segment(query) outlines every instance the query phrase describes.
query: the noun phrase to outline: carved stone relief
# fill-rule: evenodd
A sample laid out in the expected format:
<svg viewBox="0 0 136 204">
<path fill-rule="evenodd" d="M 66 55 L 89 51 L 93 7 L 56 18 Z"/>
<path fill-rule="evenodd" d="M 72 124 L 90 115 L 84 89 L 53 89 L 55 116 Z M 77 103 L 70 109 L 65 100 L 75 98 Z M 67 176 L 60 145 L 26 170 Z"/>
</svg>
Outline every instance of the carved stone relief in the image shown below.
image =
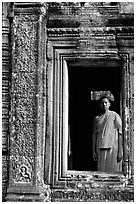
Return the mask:
<svg viewBox="0 0 136 204">
<path fill-rule="evenodd" d="M 37 80 L 36 76 L 37 76 L 36 70 L 37 64 L 37 53 L 38 41 L 37 37 L 38 21 L 38 17 L 35 15 L 16 15 L 13 22 L 14 39 L 13 48 L 13 60 L 12 83 L 12 94 L 11 92 L 12 99 L 11 108 L 12 106 L 11 113 L 11 147 L 10 145 L 11 152 L 11 160 L 12 178 L 15 183 L 21 182 L 28 183 L 32 182 L 33 177 L 32 173 L 32 169 L 34 169 L 35 136 L 36 112 L 36 92 Z"/>
<path fill-rule="evenodd" d="M 47 36 L 45 36 L 46 28 L 46 23 L 42 23 L 42 13 L 46 10 L 39 8 L 40 3 L 23 3 L 17 3 L 16 12 L 13 19 L 12 30 L 12 80 L 11 101 L 10 134 L 10 181 L 11 187 L 18 186 L 17 192 L 22 185 L 26 186 L 30 186 L 29 193 L 32 193 L 31 188 L 34 183 L 38 186 L 42 186 L 44 190 L 42 194 L 36 198 L 28 198 L 34 201 L 39 199 L 46 201 L 50 201 L 50 196 L 54 199 L 72 198 L 76 199 L 76 195 L 81 190 L 80 187 L 85 189 L 80 198 L 80 199 L 88 197 L 90 200 L 94 200 L 97 195 L 97 183 L 91 184 L 96 190 L 94 195 L 86 191 L 89 185 L 88 180 L 83 186 L 79 179 L 77 174 L 73 178 L 71 174 L 65 176 L 61 170 L 62 156 L 61 142 L 57 139 L 63 139 L 63 135 L 60 136 L 58 133 L 61 129 L 62 122 L 57 111 L 62 111 L 61 106 L 62 100 L 57 101 L 63 91 L 59 91 L 61 83 L 63 67 L 58 74 L 57 70 L 60 69 L 60 64 L 67 60 L 85 59 L 98 57 L 98 60 L 112 57 L 115 61 L 118 57 L 118 49 L 116 43 L 116 32 L 127 32 L 132 31 L 132 28 L 123 27 L 119 25 L 110 27 L 107 20 L 106 15 L 108 15 L 108 20 L 114 19 L 114 15 L 117 11 L 118 5 L 113 8 L 108 5 L 103 5 L 100 3 L 60 3 L 48 3 L 48 21 Z M 69 188 L 73 185 L 77 179 L 76 187 L 79 189 L 74 189 L 75 193 L 71 194 L 53 190 L 51 196 L 50 186 L 44 184 L 45 182 L 54 185 Z M 99 191 L 98 200 L 104 199 L 108 199 L 108 194 L 103 199 Z M 131 151 L 132 146 L 127 135 L 126 139 Z M 110 200 L 114 200 L 115 196 L 109 192 Z M 60 24 L 53 24 L 56 19 L 61 20 Z M 124 44 L 124 42 L 120 36 L 120 43 Z M 47 55 L 46 52 L 46 40 L 48 41 L 47 48 Z M 80 180 L 88 179 L 87 175 Z M 90 179 L 92 183 L 93 176 L 91 174 Z M 48 60 L 47 64 L 44 62 L 45 58 Z M 57 121 L 56 126 L 54 126 L 54 121 Z M 54 86 L 57 94 L 53 91 Z M 36 11 L 32 12 L 34 6 Z M 54 194 L 58 192 L 58 197 Z M 66 24 L 70 27 L 65 28 Z M 69 16 L 72 18 L 68 21 Z M 110 13 L 106 14 L 107 10 Z M 128 44 L 131 44 L 128 39 Z M 102 12 L 99 11 L 101 7 Z M 15 190 L 10 191 L 14 193 Z M 54 106 L 58 103 L 58 106 Z M 43 40 L 41 39 L 42 34 Z M 18 199 L 21 200 L 20 196 Z M 53 115 L 55 110 L 55 115 Z M 55 14 L 56 7 L 57 9 Z"/>
</svg>

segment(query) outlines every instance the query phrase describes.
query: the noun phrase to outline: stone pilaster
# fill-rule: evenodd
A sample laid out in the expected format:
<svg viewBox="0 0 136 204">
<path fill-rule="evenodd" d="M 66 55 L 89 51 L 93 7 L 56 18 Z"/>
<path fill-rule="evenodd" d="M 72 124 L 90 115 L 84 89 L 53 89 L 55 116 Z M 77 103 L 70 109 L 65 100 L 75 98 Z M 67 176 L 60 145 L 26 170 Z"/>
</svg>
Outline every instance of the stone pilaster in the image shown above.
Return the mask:
<svg viewBox="0 0 136 204">
<path fill-rule="evenodd" d="M 9 61 L 10 57 L 9 56 L 9 34 L 10 32 L 9 19 L 7 18 L 8 14 L 8 9 L 9 3 L 5 2 L 3 2 L 2 5 L 2 177 L 3 201 L 5 200 L 6 190 L 7 190 L 8 178 L 8 147 L 9 129 L 9 87 L 10 86 L 9 83 L 10 70 Z"/>
<path fill-rule="evenodd" d="M 21 3 L 14 3 L 12 15 L 13 19 L 12 28 L 12 76 L 11 99 L 10 135 L 10 160 L 9 183 L 7 201 L 49 201 L 49 187 L 44 184 L 44 142 L 43 138 L 44 122 L 44 113 L 43 109 L 44 105 L 43 97 L 44 87 L 43 81 L 45 73 L 45 50 L 46 28 L 46 5 L 41 3 L 27 3 L 25 2 Z"/>
</svg>

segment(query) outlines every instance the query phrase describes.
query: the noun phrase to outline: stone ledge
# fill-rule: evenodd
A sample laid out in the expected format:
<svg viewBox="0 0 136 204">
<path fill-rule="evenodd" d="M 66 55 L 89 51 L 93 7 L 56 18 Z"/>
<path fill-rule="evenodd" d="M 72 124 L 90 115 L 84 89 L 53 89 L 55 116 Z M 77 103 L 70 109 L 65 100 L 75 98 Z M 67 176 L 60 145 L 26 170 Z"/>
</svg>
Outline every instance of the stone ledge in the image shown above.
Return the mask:
<svg viewBox="0 0 136 204">
<path fill-rule="evenodd" d="M 94 190 L 83 189 L 85 190 L 77 189 L 62 189 L 60 190 L 52 189 L 51 200 L 53 202 L 89 202 L 94 201 L 92 202 L 105 201 L 121 201 L 125 202 L 127 201 L 133 202 L 134 200 L 134 193 L 132 185 L 127 187 L 118 189 L 115 189 L 113 186 L 113 189 L 107 190 L 100 189 L 99 191 L 94 189 Z"/>
</svg>

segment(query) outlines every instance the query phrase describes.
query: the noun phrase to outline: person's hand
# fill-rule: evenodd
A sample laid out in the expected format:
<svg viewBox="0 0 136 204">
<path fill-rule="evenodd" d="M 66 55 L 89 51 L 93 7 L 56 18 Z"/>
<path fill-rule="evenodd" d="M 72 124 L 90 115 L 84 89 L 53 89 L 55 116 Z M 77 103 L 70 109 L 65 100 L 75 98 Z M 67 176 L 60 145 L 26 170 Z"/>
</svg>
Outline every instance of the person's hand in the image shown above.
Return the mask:
<svg viewBox="0 0 136 204">
<path fill-rule="evenodd" d="M 94 161 L 97 161 L 98 160 L 98 156 L 96 152 L 95 153 L 94 151 L 93 156 Z"/>
<path fill-rule="evenodd" d="M 121 152 L 118 152 L 117 155 L 117 162 L 120 162 L 122 160 L 122 156 Z"/>
</svg>

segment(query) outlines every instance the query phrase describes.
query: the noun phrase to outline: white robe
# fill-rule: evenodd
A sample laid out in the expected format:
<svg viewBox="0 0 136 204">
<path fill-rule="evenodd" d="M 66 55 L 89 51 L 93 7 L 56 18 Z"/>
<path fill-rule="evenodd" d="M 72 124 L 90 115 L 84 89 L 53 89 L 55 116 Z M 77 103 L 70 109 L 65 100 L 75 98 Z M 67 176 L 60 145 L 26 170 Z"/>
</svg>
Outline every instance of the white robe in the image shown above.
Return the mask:
<svg viewBox="0 0 136 204">
<path fill-rule="evenodd" d="M 118 142 L 118 135 L 119 133 L 122 134 L 122 124 L 120 116 L 115 112 L 113 111 L 109 111 L 109 109 L 106 113 L 100 116 L 96 116 L 95 121 L 95 127 L 93 135 L 94 134 L 95 134 L 97 146 L 98 162 L 98 171 L 107 172 L 117 172 L 122 170 L 122 162 L 117 163 Z"/>
</svg>

